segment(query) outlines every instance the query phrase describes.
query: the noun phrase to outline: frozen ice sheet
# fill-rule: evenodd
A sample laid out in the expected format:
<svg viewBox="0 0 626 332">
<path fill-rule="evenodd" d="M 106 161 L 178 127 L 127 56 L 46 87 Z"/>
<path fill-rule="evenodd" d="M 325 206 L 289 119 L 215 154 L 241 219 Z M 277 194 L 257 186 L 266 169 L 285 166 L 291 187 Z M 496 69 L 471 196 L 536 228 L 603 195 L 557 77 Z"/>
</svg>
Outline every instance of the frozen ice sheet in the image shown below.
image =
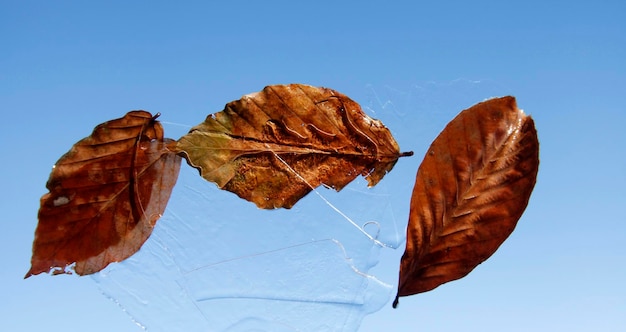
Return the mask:
<svg viewBox="0 0 626 332">
<path fill-rule="evenodd" d="M 111 265 L 102 272 L 93 276 L 105 293 L 121 305 L 138 324 L 152 331 L 247 331 L 252 329 L 278 331 L 356 331 L 364 315 L 380 309 L 392 297 L 392 286 L 368 275 L 368 270 L 376 264 L 381 246 L 375 242 L 397 247 L 399 240 L 397 226 L 391 221 L 387 227 L 378 220 L 392 220 L 390 205 L 383 192 L 369 191 L 361 178 L 340 193 L 325 189 L 319 189 L 326 200 L 333 203 L 363 231 L 357 228 L 316 195 L 308 195 L 291 210 L 259 210 L 254 205 L 216 187 L 199 177 L 194 169 L 184 167 L 165 214 L 158 223 L 152 235 L 139 252 L 124 262 Z M 361 201 L 355 204 L 354 197 L 360 197 Z M 367 232 L 375 241 L 363 233 Z"/>
<path fill-rule="evenodd" d="M 423 83 L 402 89 L 366 87 L 362 96 L 352 95 L 370 116 L 380 119 L 390 128 L 403 151 L 413 150 L 416 156 L 399 160 L 394 169 L 377 186 L 368 189 L 366 181 L 359 177 L 340 192 L 321 188 L 303 198 L 290 210 L 262 210 L 202 179 L 194 169 L 184 166 L 164 215 L 158 222 L 152 235 L 139 252 L 124 262 L 109 265 L 104 271 L 93 276 L 104 293 L 121 306 L 141 326 L 151 331 L 357 331 L 365 315 L 375 312 L 387 304 L 395 293 L 400 249 L 393 262 L 384 261 L 372 277 L 371 270 L 378 262 L 381 251 L 389 252 L 401 246 L 404 240 L 411 192 L 417 168 L 426 149 L 439 132 L 462 108 L 493 96 L 488 91 L 504 91 L 493 84 L 459 80 L 445 83 Z M 181 137 L 189 128 L 178 129 L 166 125 L 166 137 Z M 199 121 L 207 114 L 198 114 Z"/>
</svg>

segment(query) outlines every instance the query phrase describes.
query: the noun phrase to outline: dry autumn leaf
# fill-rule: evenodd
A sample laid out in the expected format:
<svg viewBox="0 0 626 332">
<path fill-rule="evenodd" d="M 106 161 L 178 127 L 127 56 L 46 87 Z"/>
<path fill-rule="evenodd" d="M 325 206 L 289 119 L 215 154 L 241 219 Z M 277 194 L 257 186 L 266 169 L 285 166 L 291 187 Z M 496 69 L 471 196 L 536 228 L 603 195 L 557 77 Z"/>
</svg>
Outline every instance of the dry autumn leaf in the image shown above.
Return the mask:
<svg viewBox="0 0 626 332">
<path fill-rule="evenodd" d="M 413 153 L 400 154 L 398 145 L 387 128 L 380 122 L 364 114 L 358 104 L 342 94 L 330 89 L 298 84 L 267 86 L 263 91 L 247 95 L 239 100 L 228 103 L 223 111 L 208 116 L 204 122 L 195 127 L 178 141 L 177 148 L 186 158 L 189 164 L 198 169 L 204 178 L 217 184 L 219 188 L 230 191 L 262 208 L 289 208 L 318 185 L 330 186 L 338 191 L 360 174 L 366 177 L 369 186 L 374 186 L 391 170 L 399 157 Z"/>
<path fill-rule="evenodd" d="M 39 222 L 36 230 L 30 269 L 26 277 L 44 272 L 71 273 L 68 269 L 75 262 L 74 271 L 80 275 L 90 274 L 101 270 L 110 263 L 123 260 L 135 253 L 149 237 L 156 222 L 163 212 L 178 176 L 181 158 L 165 147 L 171 140 L 163 138 L 163 127 L 150 113 L 143 111 L 131 111 L 121 118 L 98 125 L 90 136 L 78 142 L 55 164 L 47 184 L 49 192 L 42 197 L 38 216 Z"/>
<path fill-rule="evenodd" d="M 449 123 L 431 145 L 418 171 L 412 195 L 405 253 L 401 260 L 398 293 L 393 305 L 397 306 L 399 296 L 406 296 L 431 290 L 444 283 L 464 277 L 479 264 L 492 255 L 513 230 L 526 207 L 536 180 L 539 162 L 538 151 L 539 147 L 533 120 L 518 109 L 514 98 L 509 96 L 485 101 L 463 111 Z"/>
</svg>

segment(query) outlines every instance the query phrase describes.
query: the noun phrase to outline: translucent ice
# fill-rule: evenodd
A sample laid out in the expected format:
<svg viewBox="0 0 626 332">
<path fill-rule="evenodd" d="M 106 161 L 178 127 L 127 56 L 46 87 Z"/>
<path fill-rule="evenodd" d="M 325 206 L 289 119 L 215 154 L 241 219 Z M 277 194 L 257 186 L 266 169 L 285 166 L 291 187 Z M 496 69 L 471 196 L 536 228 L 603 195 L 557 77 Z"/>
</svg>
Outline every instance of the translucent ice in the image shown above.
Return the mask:
<svg viewBox="0 0 626 332">
<path fill-rule="evenodd" d="M 216 187 L 198 176 L 195 170 L 184 167 L 173 193 L 168 208 L 149 239 L 138 253 L 126 261 L 112 265 L 94 277 L 105 293 L 119 303 L 138 324 L 151 330 L 226 331 L 356 331 L 364 315 L 380 309 L 392 296 L 392 287 L 367 274 L 368 270 L 377 263 L 380 246 L 377 241 L 393 247 L 398 245 L 396 226 L 392 224 L 393 231 L 389 237 L 378 221 L 390 212 L 385 195 L 367 189 L 365 181 L 359 180 L 341 193 L 323 189 L 322 193 L 328 202 L 310 194 L 290 210 L 259 210 L 254 205 Z M 328 205 L 332 200 L 345 215 L 341 215 Z M 351 221 L 363 229 L 358 229 L 345 218 L 352 215 Z"/>
<path fill-rule="evenodd" d="M 394 251 L 403 242 L 411 191 L 418 165 L 429 144 L 443 127 L 463 107 L 492 96 L 488 92 L 502 90 L 483 84 L 460 80 L 442 84 L 426 83 L 402 89 L 368 87 L 361 96 L 352 95 L 369 115 L 382 120 L 391 130 L 403 151 L 414 150 L 416 157 L 400 160 L 391 172 L 376 187 L 368 188 L 364 178 L 358 178 L 340 192 L 321 188 L 300 200 L 291 210 L 262 210 L 202 179 L 194 169 L 183 167 L 164 216 L 158 222 L 152 235 L 139 252 L 124 262 L 109 265 L 105 270 L 93 276 L 104 292 L 121 306 L 141 327 L 154 331 L 356 331 L 365 315 L 375 312 L 387 304 L 395 293 L 400 250 Z M 165 129 L 168 137 L 180 137 L 189 129 L 170 126 Z M 384 261 L 374 270 L 382 250 L 395 253 L 392 261 Z"/>
</svg>

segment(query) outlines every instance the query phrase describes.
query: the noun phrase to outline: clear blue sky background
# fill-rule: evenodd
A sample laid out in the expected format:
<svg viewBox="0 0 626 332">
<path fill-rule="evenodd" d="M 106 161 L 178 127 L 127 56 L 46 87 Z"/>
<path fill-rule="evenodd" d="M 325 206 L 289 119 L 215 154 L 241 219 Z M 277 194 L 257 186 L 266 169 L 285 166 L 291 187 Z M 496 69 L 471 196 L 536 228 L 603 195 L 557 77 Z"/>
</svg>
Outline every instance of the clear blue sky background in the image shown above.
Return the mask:
<svg viewBox="0 0 626 332">
<path fill-rule="evenodd" d="M 417 156 L 400 162 L 384 182 L 399 230 L 405 229 L 410 189 L 422 154 L 441 128 L 460 110 L 491 96 L 515 94 L 521 107 L 535 118 L 541 142 L 541 162 L 538 182 L 529 206 L 514 233 L 492 258 L 465 278 L 425 294 L 402 299 L 398 310 L 388 305 L 364 319 L 360 331 L 626 331 L 626 250 L 623 243 L 626 232 L 626 148 L 626 4 L 622 1 L 521 1 L 514 5 L 499 1 L 441 1 L 431 4 L 414 1 L 263 1 L 177 1 L 109 1 L 99 4 L 80 1 L 0 1 L 0 140 L 3 152 L 1 208 L 3 213 L 0 241 L 3 268 L 0 272 L 0 320 L 5 331 L 140 331 L 119 307 L 101 295 L 93 278 L 39 276 L 21 280 L 28 269 L 39 201 L 53 163 L 97 124 L 138 108 L 163 113 L 161 120 L 192 126 L 228 102 L 272 84 L 297 82 L 330 87 L 349 95 L 392 128 L 403 150 L 414 150 Z M 401 250 L 382 250 L 379 264 L 369 272 L 395 287 Z M 216 200 L 233 198 L 207 185 L 207 194 Z M 151 331 L 160 330 L 144 321 Z M 326 191 L 323 195 L 342 197 Z"/>
</svg>

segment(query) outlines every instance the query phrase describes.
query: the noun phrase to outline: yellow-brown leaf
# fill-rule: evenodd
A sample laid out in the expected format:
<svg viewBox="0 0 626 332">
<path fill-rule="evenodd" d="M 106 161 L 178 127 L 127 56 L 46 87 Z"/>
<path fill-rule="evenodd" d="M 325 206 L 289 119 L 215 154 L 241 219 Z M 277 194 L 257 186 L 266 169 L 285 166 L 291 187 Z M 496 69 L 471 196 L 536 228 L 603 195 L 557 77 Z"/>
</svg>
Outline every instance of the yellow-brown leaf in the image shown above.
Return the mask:
<svg viewBox="0 0 626 332">
<path fill-rule="evenodd" d="M 302 197 L 320 184 L 339 190 L 360 174 L 365 176 L 370 186 L 374 186 L 392 169 L 400 155 L 399 148 L 388 129 L 380 122 L 364 114 L 358 104 L 346 96 L 333 90 L 298 84 L 267 86 L 263 91 L 245 96 L 239 100 L 228 103 L 223 111 L 208 116 L 204 122 L 195 127 L 178 141 L 177 148 L 186 158 L 189 164 L 198 169 L 204 178 L 217 184 L 219 188 L 230 191 L 262 208 L 290 208 Z"/>
</svg>

